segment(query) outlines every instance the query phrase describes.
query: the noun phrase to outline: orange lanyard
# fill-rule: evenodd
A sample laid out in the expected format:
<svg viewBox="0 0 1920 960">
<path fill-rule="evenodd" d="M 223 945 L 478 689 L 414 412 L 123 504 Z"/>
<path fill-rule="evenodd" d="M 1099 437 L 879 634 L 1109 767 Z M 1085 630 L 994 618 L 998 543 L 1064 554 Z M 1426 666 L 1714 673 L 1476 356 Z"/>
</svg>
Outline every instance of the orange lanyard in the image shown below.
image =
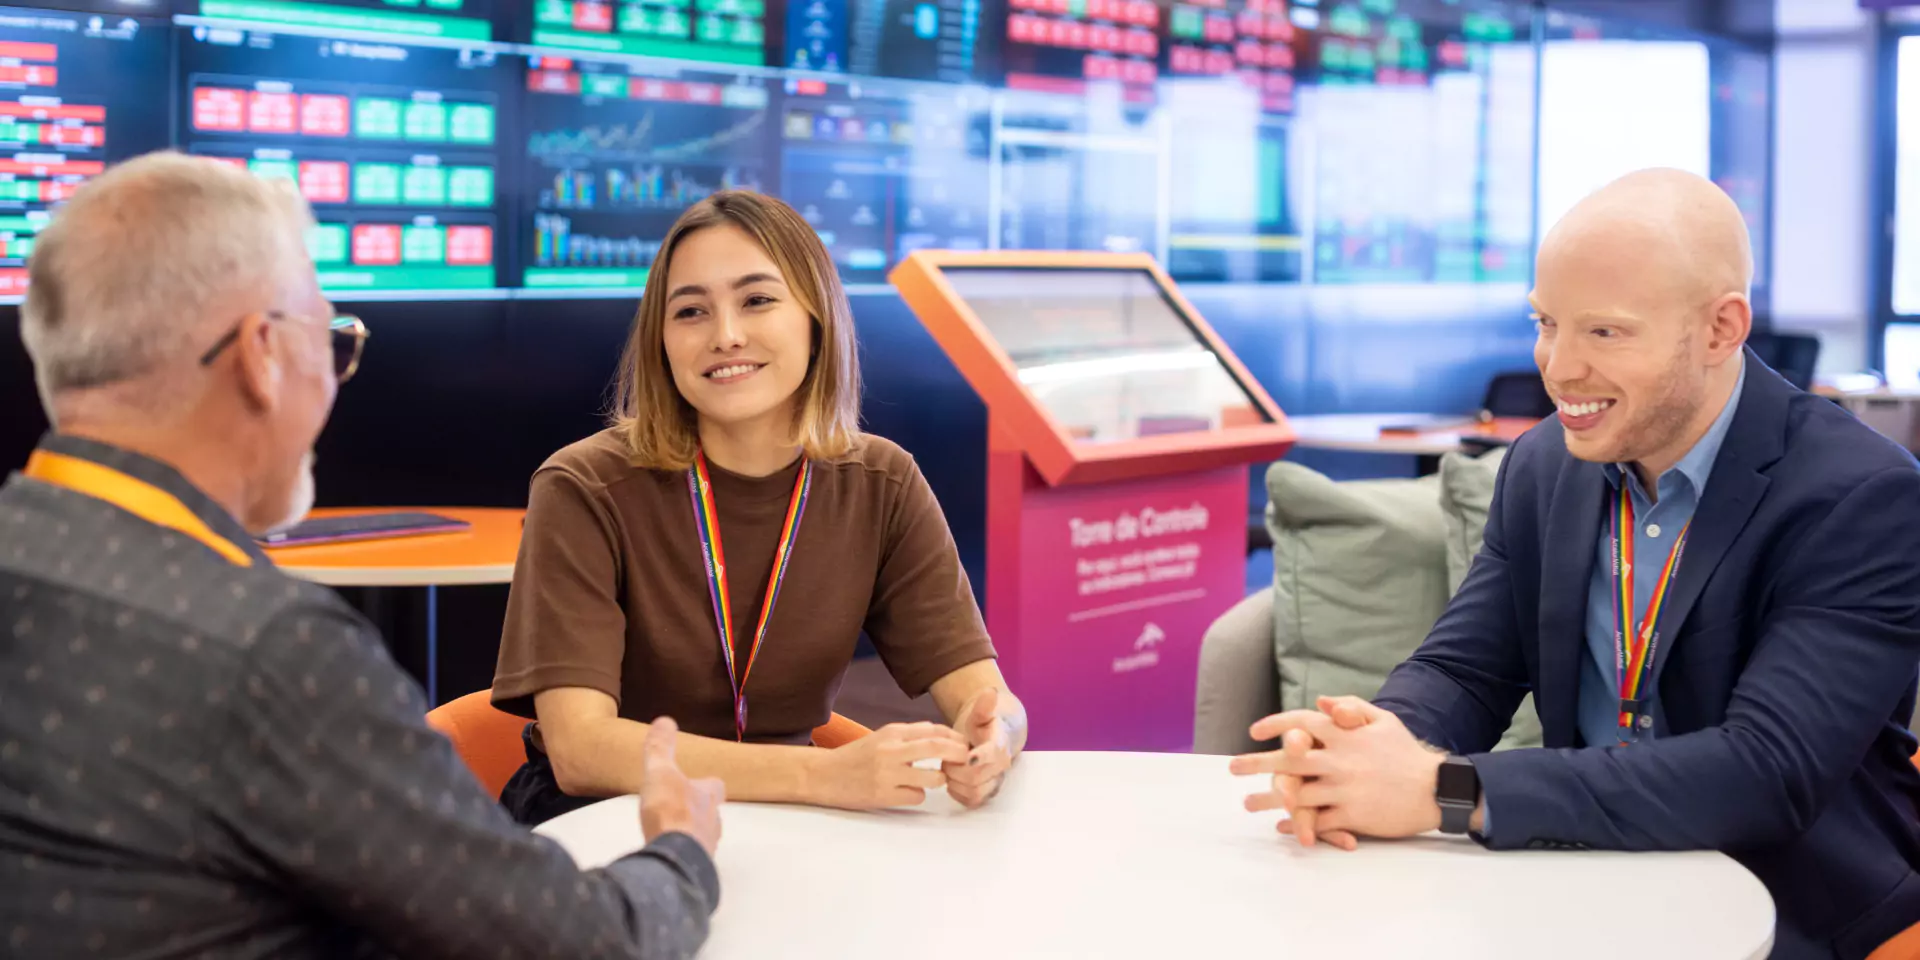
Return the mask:
<svg viewBox="0 0 1920 960">
<path fill-rule="evenodd" d="M 70 490 L 114 505 L 150 523 L 177 531 L 196 540 L 237 566 L 250 567 L 255 561 L 246 551 L 214 531 L 176 497 L 157 487 L 106 466 L 88 460 L 38 449 L 31 455 L 24 471 L 25 476 Z"/>
</svg>

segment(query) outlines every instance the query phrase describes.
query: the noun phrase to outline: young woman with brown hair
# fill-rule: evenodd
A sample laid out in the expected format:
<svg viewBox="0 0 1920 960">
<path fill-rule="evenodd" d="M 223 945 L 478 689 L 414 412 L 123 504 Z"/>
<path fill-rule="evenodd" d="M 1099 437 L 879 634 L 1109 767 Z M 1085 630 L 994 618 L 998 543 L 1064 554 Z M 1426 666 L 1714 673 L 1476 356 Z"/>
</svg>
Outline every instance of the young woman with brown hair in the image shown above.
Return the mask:
<svg viewBox="0 0 1920 960">
<path fill-rule="evenodd" d="M 787 205 L 762 194 L 730 190 L 695 204 L 671 228 L 654 263 L 621 364 L 613 426 L 557 452 L 535 475 L 492 696 L 499 708 L 536 719 L 526 736 L 529 759 L 501 797 L 520 821 L 535 824 L 599 798 L 638 791 L 647 719 L 670 714 L 680 723 L 679 758 L 689 776 L 722 779 L 731 798 L 860 809 L 913 804 L 941 785 L 968 807 L 990 799 L 1025 740 L 1025 709 L 1008 690 L 939 505 L 911 457 L 891 442 L 860 432 L 857 346 L 849 307 L 830 257 L 811 227 Z M 905 693 L 930 693 L 949 724 L 894 724 L 833 750 L 810 746 L 810 732 L 824 724 L 863 629 Z"/>
</svg>

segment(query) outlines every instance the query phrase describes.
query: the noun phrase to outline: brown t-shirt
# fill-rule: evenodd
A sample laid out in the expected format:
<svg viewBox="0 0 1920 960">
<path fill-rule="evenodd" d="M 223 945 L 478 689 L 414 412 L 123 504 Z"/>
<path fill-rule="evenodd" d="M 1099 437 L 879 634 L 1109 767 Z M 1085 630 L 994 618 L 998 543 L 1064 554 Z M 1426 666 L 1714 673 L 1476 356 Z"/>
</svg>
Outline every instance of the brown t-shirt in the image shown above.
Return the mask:
<svg viewBox="0 0 1920 960">
<path fill-rule="evenodd" d="M 611 428 L 557 451 L 534 475 L 492 694 L 496 706 L 532 718 L 534 693 L 563 685 L 593 688 L 617 698 L 621 716 L 644 722 L 669 714 L 690 734 L 734 739 L 733 696 L 721 652 L 686 475 L 632 466 L 623 434 Z M 863 628 L 901 689 L 916 697 L 956 668 L 995 655 L 939 504 L 910 455 L 888 440 L 864 435 L 845 457 L 817 463 L 786 575 L 746 687 L 749 741 L 807 744 L 812 729 L 826 722 Z M 798 470 L 797 463 L 769 477 L 749 479 L 708 464 L 728 576 L 738 668 L 743 670 Z"/>
</svg>

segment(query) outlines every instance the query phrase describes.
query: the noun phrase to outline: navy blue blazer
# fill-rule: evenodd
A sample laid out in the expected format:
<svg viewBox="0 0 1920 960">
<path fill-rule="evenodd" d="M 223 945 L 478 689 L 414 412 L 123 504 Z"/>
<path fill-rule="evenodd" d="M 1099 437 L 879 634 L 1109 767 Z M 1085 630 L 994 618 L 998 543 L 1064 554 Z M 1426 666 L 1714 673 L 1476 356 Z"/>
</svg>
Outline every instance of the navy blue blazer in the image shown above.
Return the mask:
<svg viewBox="0 0 1920 960">
<path fill-rule="evenodd" d="M 1910 759 L 1917 742 L 1908 731 L 1920 672 L 1920 469 L 1911 456 L 1829 401 L 1797 390 L 1747 352 L 1747 384 L 1697 511 L 1664 618 L 1679 628 L 1656 652 L 1667 734 L 1629 747 L 1582 748 L 1576 716 L 1588 590 L 1606 509 L 1603 467 L 1570 456 L 1559 421 L 1546 421 L 1516 442 L 1502 464 L 1480 554 L 1457 594 L 1418 651 L 1391 674 L 1375 699 L 1427 742 L 1472 757 L 1493 821 L 1486 844 L 1497 849 L 1567 847 L 1641 851 L 1715 849 L 1731 855 L 1764 882 L 1777 907 L 1775 958 L 1861 958 L 1920 917 L 1920 777 Z M 1542 723 L 1544 748 L 1489 753 L 1530 690 Z"/>
</svg>

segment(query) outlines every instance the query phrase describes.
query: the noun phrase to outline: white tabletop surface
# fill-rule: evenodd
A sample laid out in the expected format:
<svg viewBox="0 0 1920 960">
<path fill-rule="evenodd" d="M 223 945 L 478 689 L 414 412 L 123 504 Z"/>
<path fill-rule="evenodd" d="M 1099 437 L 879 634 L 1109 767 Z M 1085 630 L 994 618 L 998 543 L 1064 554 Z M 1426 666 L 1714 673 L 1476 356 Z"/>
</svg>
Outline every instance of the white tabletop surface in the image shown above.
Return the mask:
<svg viewBox="0 0 1920 960">
<path fill-rule="evenodd" d="M 938 791 L 920 808 L 872 815 L 776 805 L 727 804 L 719 858 L 723 896 L 703 958 L 966 958 L 1377 958 L 1619 960 L 1622 950 L 1616 909 L 1630 902 L 1635 960 L 1752 960 L 1769 951 L 1775 912 L 1765 888 L 1737 863 L 1718 853 L 1490 852 L 1465 839 L 1437 836 L 1397 842 L 1364 842 L 1358 852 L 1303 848 L 1273 830 L 1277 814 L 1247 814 L 1239 804 L 1261 781 L 1230 776 L 1223 757 L 1103 753 L 1031 753 L 1020 759 L 1000 797 L 981 811 L 966 812 Z M 585 866 L 600 866 L 641 846 L 635 797 L 600 802 L 540 826 Z"/>
<path fill-rule="evenodd" d="M 1457 435 L 1446 433 L 1405 433 L 1383 436 L 1380 429 L 1390 426 L 1431 424 L 1435 432 L 1461 427 L 1470 422 L 1468 417 L 1412 413 L 1388 413 L 1384 414 L 1334 414 L 1289 416 L 1286 421 L 1297 437 L 1293 446 L 1301 448 L 1391 454 L 1439 456 L 1462 448 Z"/>
</svg>

